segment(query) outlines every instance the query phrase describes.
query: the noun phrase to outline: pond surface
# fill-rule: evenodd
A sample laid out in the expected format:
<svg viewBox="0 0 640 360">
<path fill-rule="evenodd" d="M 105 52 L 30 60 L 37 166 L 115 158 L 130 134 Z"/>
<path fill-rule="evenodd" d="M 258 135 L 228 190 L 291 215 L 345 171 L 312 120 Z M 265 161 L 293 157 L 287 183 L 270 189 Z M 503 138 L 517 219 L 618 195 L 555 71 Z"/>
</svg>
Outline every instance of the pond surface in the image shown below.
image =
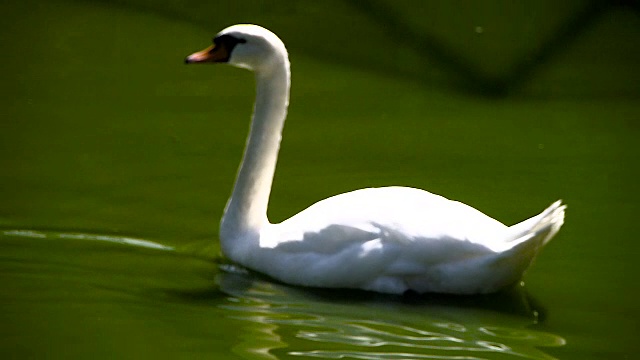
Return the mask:
<svg viewBox="0 0 640 360">
<path fill-rule="evenodd" d="M 0 349 L 3 358 L 189 358 L 518 359 L 568 359 L 631 358 L 639 351 L 638 259 L 640 250 L 633 225 L 640 210 L 637 186 L 639 100 L 636 92 L 622 96 L 482 99 L 440 91 L 409 78 L 319 59 L 309 52 L 290 47 L 293 66 L 292 103 L 272 195 L 269 218 L 278 222 L 322 198 L 360 187 L 398 184 L 422 188 L 471 205 L 510 225 L 537 213 L 560 197 L 569 205 L 565 226 L 539 257 L 522 284 L 495 295 L 474 297 L 426 296 L 387 296 L 355 291 L 322 291 L 285 286 L 226 262 L 219 252 L 217 228 L 241 155 L 252 106 L 253 86 L 250 73 L 226 67 L 182 66 L 184 56 L 207 45 L 217 26 L 203 28 L 181 18 L 150 12 L 144 7 L 111 6 L 107 3 L 15 1 L 0 6 L 7 19 L 0 27 L 5 50 L 0 145 Z M 624 76 L 624 61 L 611 75 Z M 219 24 L 249 21 L 235 17 Z M 283 19 L 273 21 L 286 30 Z M 543 79 L 532 87 L 545 88 Z"/>
</svg>

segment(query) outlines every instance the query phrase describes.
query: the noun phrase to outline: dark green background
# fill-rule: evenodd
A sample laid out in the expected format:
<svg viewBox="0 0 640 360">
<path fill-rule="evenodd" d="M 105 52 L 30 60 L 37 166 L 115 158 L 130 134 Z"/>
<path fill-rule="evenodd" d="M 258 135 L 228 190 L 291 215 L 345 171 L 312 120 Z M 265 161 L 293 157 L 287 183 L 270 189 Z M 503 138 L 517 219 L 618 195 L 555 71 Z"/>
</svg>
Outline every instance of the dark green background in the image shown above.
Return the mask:
<svg viewBox="0 0 640 360">
<path fill-rule="evenodd" d="M 638 350 L 638 241 L 635 234 L 639 205 L 637 187 L 640 104 L 640 10 L 636 1 L 315 1 L 9 1 L 1 3 L 2 83 L 0 136 L 0 353 L 6 358 L 209 358 L 340 357 L 389 359 L 468 356 L 483 358 L 632 358 Z M 417 186 L 469 204 L 509 225 L 533 215 L 560 197 L 569 204 L 565 226 L 527 274 L 525 291 L 475 298 L 426 297 L 410 299 L 346 292 L 319 292 L 284 286 L 226 264 L 219 252 L 216 229 L 241 156 L 253 100 L 252 74 L 224 66 L 183 66 L 184 56 L 208 45 L 216 31 L 239 22 L 258 23 L 276 32 L 289 47 L 293 77 L 291 105 L 269 211 L 271 221 L 280 221 L 320 199 L 360 187 L 390 185 Z"/>
</svg>

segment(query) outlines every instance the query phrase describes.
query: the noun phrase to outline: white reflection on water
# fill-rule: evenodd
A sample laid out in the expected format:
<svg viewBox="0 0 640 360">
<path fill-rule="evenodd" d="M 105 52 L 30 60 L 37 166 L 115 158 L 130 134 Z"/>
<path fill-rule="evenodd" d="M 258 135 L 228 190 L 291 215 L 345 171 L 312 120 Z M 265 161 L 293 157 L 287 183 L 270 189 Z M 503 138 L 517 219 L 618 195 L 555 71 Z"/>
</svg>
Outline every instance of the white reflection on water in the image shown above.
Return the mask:
<svg viewBox="0 0 640 360">
<path fill-rule="evenodd" d="M 566 342 L 559 336 L 527 328 L 536 323 L 533 316 L 510 314 L 484 308 L 462 306 L 452 297 L 452 304 L 431 303 L 428 299 L 417 303 L 407 303 L 403 298 L 366 294 L 359 292 L 337 295 L 338 299 L 332 298 L 331 292 L 323 292 L 320 297 L 312 291 L 276 284 L 231 266 L 220 274 L 219 283 L 223 291 L 230 295 L 227 302 L 222 305 L 229 317 L 245 322 L 246 328 L 253 334 L 235 348 L 237 352 L 265 358 L 309 357 L 335 359 L 349 358 L 358 359 L 497 359 L 519 358 L 536 359 L 555 359 L 538 348 L 563 346 Z M 260 341 L 255 340 L 256 334 L 260 334 Z"/>
<path fill-rule="evenodd" d="M 173 250 L 172 247 L 163 245 L 152 241 L 120 236 L 88 234 L 84 233 L 69 233 L 49 231 L 23 230 L 10 229 L 12 230 L 2 230 L 2 235 L 30 238 L 57 239 L 62 240 L 66 239 L 77 240 L 102 241 L 152 249 L 165 250 Z"/>
</svg>

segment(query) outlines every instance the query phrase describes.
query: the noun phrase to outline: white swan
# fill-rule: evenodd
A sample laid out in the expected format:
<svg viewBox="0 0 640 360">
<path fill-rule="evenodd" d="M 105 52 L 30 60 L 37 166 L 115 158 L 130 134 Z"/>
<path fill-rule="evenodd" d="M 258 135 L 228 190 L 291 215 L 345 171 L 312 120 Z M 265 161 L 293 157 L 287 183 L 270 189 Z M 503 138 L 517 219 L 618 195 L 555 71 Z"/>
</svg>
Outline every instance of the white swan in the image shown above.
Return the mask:
<svg viewBox="0 0 640 360">
<path fill-rule="evenodd" d="M 257 85 L 254 113 L 244 155 L 232 194 L 227 204 L 220 226 L 220 239 L 223 253 L 233 261 L 287 283 L 312 287 L 351 288 L 398 294 L 408 291 L 465 294 L 494 292 L 519 280 L 538 252 L 558 231 L 563 223 L 565 206 L 559 200 L 538 215 L 509 227 L 464 204 L 419 189 L 404 187 L 367 188 L 334 196 L 316 203 L 300 213 L 279 224 L 271 224 L 267 217 L 267 207 L 289 100 L 290 69 L 287 51 L 281 40 L 267 29 L 254 25 L 233 25 L 216 34 L 211 47 L 186 57 L 185 63 L 224 62 L 254 71 Z"/>
</svg>

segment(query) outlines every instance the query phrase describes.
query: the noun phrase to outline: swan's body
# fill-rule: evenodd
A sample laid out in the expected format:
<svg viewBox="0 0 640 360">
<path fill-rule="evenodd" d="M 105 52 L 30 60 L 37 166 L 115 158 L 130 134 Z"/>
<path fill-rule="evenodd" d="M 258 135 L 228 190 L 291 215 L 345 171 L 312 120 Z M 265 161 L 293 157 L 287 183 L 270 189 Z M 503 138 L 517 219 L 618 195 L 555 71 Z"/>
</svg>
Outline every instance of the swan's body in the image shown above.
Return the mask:
<svg viewBox="0 0 640 360">
<path fill-rule="evenodd" d="M 255 25 L 234 25 L 220 32 L 214 40 L 214 46 L 187 57 L 186 62 L 225 62 L 255 71 L 257 88 L 253 120 L 243 159 L 233 192 L 221 221 L 220 236 L 223 253 L 231 260 L 290 284 L 318 287 L 353 288 L 400 294 L 407 291 L 467 294 L 492 292 L 519 280 L 538 252 L 557 232 L 563 223 L 565 206 L 558 201 L 540 214 L 518 224 L 509 227 L 464 204 L 419 189 L 403 187 L 368 188 L 334 196 L 317 203 L 282 223 L 272 225 L 267 218 L 267 208 L 289 96 L 290 78 L 288 55 L 282 42 L 270 31 Z"/>
</svg>

